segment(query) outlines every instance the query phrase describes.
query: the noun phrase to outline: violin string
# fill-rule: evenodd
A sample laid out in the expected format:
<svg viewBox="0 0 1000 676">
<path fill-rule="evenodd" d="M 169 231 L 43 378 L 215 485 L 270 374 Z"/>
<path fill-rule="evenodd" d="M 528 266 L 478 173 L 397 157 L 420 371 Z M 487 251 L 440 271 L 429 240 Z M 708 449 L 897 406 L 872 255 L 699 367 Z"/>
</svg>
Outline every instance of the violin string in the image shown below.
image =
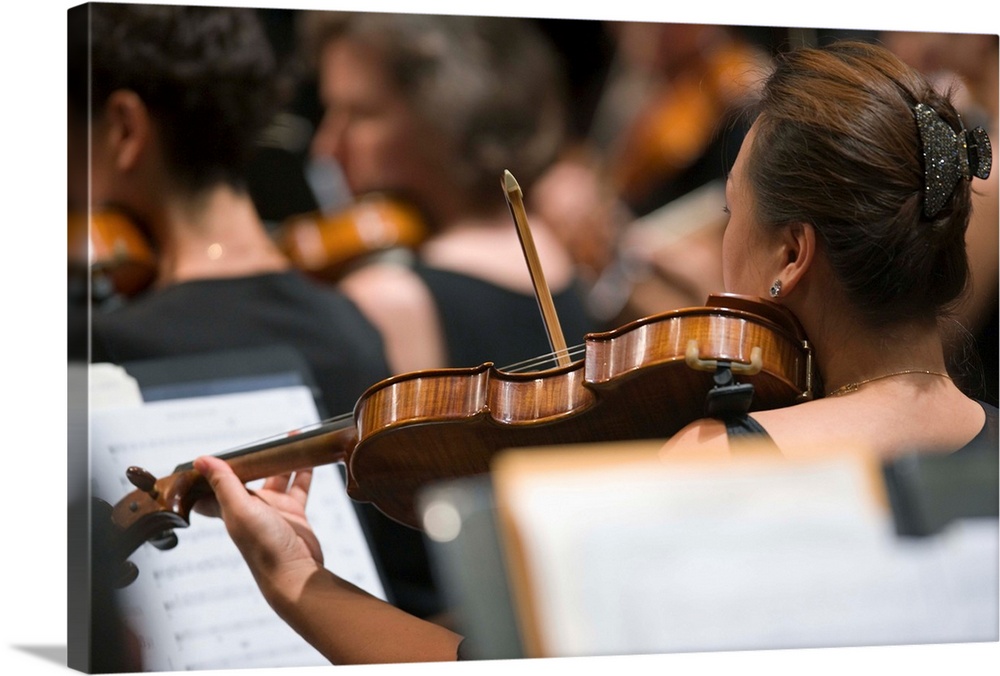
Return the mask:
<svg viewBox="0 0 1000 676">
<path fill-rule="evenodd" d="M 585 352 L 585 344 L 579 344 L 567 348 L 565 351 L 554 351 L 519 362 L 509 365 L 500 370 L 510 373 L 517 373 L 532 370 L 536 370 L 541 365 L 551 361 L 555 361 L 562 353 L 572 358 L 576 358 Z"/>
<path fill-rule="evenodd" d="M 520 371 L 532 370 L 546 363 L 558 360 L 559 356 L 564 354 L 572 359 L 582 355 L 585 351 L 585 346 L 582 344 L 570 347 L 565 350 L 553 351 L 513 365 L 507 370 Z"/>
<path fill-rule="evenodd" d="M 327 428 L 335 428 L 342 425 L 353 418 L 353 412 L 334 416 L 318 422 L 306 425 L 297 429 L 277 433 L 242 445 L 227 449 L 223 452 L 224 454 L 237 453 L 268 444 L 272 442 L 287 438 L 292 435 L 320 430 Z"/>
<path fill-rule="evenodd" d="M 295 430 L 283 432 L 226 450 L 226 454 L 239 452 L 252 449 L 287 437 L 292 434 L 308 432 L 339 426 L 353 418 L 353 412 L 350 412 L 331 417 Z M 569 347 L 563 351 L 551 351 L 547 354 L 539 355 L 523 361 L 514 363 L 499 370 L 509 373 L 521 373 L 536 370 L 541 366 L 550 362 L 555 362 L 561 354 L 565 354 L 573 360 L 585 353 L 585 344 L 578 344 Z"/>
</svg>

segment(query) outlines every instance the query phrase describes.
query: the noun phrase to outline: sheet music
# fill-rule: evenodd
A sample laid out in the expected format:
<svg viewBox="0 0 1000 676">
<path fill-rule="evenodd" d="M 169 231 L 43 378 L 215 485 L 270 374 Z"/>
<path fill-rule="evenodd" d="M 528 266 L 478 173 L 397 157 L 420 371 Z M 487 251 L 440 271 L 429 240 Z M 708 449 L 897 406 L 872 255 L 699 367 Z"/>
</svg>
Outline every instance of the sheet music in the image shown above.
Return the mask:
<svg viewBox="0 0 1000 676">
<path fill-rule="evenodd" d="M 547 656 L 566 656 L 990 641 L 998 640 L 997 520 L 958 522 L 942 535 L 926 538 L 897 538 L 889 514 L 878 504 L 858 467 L 846 459 L 804 464 L 766 465 L 740 468 L 667 468 L 650 465 L 517 476 L 507 496 L 533 585 L 538 629 Z"/>
<path fill-rule="evenodd" d="M 140 571 L 136 581 L 120 593 L 123 612 L 141 642 L 146 671 L 329 665 L 328 661 L 280 620 L 264 600 L 247 567 L 220 520 L 193 514 L 190 527 L 177 530 L 178 547 L 163 552 L 146 543 L 130 558 Z M 138 407 L 91 412 L 91 494 L 113 504 L 133 489 L 123 473 L 129 465 L 139 465 L 159 477 L 170 473 L 175 466 L 207 453 L 217 453 L 317 422 L 318 416 L 310 391 L 304 386 L 235 394 L 154 402 Z M 323 548 L 326 566 L 335 573 L 380 598 L 386 598 L 375 564 L 336 464 L 315 469 L 306 511 Z"/>
</svg>

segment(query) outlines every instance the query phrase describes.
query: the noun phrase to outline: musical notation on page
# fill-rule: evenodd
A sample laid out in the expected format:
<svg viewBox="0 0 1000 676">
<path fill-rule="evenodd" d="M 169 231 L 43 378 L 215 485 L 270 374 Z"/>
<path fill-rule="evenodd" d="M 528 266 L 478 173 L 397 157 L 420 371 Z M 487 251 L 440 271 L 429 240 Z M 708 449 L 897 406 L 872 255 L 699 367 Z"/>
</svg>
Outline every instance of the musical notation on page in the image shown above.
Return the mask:
<svg viewBox="0 0 1000 676">
<path fill-rule="evenodd" d="M 119 592 L 122 613 L 141 643 L 145 670 L 164 671 L 327 665 L 328 661 L 293 631 L 269 608 L 221 521 L 193 513 L 190 527 L 177 531 L 179 545 L 165 552 L 146 545 L 130 557 L 140 572 L 135 582 Z M 126 479 L 125 468 L 137 464 L 160 476 L 202 454 L 215 454 L 319 421 L 311 392 L 305 387 L 289 387 L 250 392 L 152 402 L 140 406 L 91 411 L 91 494 L 112 504 L 134 488 Z M 306 513 L 323 547 L 326 568 L 383 600 L 386 596 L 373 559 L 337 465 L 315 467 Z"/>
</svg>

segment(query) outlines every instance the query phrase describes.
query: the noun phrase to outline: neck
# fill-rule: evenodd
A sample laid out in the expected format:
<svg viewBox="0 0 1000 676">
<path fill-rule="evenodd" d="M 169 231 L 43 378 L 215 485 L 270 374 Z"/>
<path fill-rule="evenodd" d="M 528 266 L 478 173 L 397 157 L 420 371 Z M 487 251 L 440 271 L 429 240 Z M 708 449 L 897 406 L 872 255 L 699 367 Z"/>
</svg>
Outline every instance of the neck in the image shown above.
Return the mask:
<svg viewBox="0 0 1000 676">
<path fill-rule="evenodd" d="M 246 276 L 287 269 L 290 263 L 280 252 L 266 231 L 249 195 L 227 186 L 218 186 L 194 197 L 171 199 L 161 209 L 162 218 L 153 225 L 160 246 L 157 285 L 164 286 L 194 279 Z"/>
<path fill-rule="evenodd" d="M 946 373 L 946 368 L 942 338 L 936 324 L 906 324 L 876 334 L 845 323 L 817 333 L 818 337 L 813 340 L 825 391 L 830 393 L 851 385 L 893 374 L 916 371 L 925 372 Z"/>
<path fill-rule="evenodd" d="M 808 274 L 802 278 L 784 303 L 799 320 L 814 349 L 815 358 L 825 392 L 832 392 L 849 384 L 905 370 L 913 370 L 946 372 L 944 344 L 938 323 L 932 319 L 911 321 L 880 328 L 872 328 L 869 323 L 847 298 L 824 257 L 816 256 Z"/>
<path fill-rule="evenodd" d="M 488 222 L 493 223 L 502 222 L 504 218 L 509 222 L 510 216 L 506 208 L 494 210 L 484 214 L 477 210 L 476 205 L 471 205 L 466 197 L 459 190 L 445 190 L 434 193 L 432 197 L 425 198 L 421 203 L 431 221 L 436 232 L 445 232 L 456 229 L 463 229 L 469 222 Z M 498 180 L 498 195 L 500 195 L 500 185 Z"/>
</svg>

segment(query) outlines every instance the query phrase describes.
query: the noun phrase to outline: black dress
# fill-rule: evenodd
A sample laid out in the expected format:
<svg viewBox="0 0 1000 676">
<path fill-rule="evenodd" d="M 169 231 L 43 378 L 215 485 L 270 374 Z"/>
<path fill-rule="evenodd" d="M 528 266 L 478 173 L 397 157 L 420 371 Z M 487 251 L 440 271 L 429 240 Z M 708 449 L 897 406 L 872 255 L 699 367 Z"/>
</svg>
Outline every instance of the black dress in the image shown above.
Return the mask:
<svg viewBox="0 0 1000 676">
<path fill-rule="evenodd" d="M 500 369 L 552 352 L 536 297 L 532 294 L 519 293 L 467 275 L 417 264 L 414 269 L 429 289 L 434 299 L 445 336 L 449 367 L 476 367 L 488 361 Z M 598 330 L 598 324 L 588 315 L 580 288 L 574 284 L 553 294 L 553 300 L 562 332 L 569 347 L 582 344 L 587 333 Z"/>
<path fill-rule="evenodd" d="M 321 391 L 328 416 L 350 413 L 363 390 L 390 375 L 380 334 L 351 301 L 331 288 L 314 282 L 294 270 L 247 277 L 194 280 L 147 292 L 115 310 L 93 314 L 91 361 L 120 363 L 230 349 L 288 345 L 298 350 L 309 365 Z"/>
</svg>

